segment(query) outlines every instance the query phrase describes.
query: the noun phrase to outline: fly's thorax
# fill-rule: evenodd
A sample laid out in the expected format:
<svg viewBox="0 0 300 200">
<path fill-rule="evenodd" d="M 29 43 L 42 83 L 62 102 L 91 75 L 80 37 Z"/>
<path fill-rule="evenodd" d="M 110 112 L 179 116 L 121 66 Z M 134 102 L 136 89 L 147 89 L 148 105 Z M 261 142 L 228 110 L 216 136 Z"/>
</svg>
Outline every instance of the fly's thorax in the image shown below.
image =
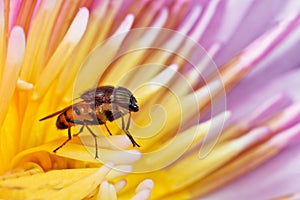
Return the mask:
<svg viewBox="0 0 300 200">
<path fill-rule="evenodd" d="M 108 120 L 105 113 L 107 109 L 108 111 L 109 109 L 109 105 L 105 104 L 101 104 L 101 105 L 95 107 L 95 115 L 99 123 L 99 124 L 103 124 Z"/>
<path fill-rule="evenodd" d="M 114 121 L 114 120 L 119 118 L 125 115 L 129 112 L 128 109 L 125 109 L 121 107 L 117 104 L 113 103 L 105 103 L 100 105 L 95 108 L 95 113 L 99 122 L 104 123 L 108 120 L 109 121 Z"/>
</svg>

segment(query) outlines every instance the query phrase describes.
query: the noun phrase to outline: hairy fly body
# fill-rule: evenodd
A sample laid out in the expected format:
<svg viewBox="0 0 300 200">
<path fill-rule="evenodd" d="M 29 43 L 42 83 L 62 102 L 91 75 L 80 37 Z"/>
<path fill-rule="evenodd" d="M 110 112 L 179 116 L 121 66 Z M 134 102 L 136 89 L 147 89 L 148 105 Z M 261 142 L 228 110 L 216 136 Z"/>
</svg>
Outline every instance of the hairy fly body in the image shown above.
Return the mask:
<svg viewBox="0 0 300 200">
<path fill-rule="evenodd" d="M 77 125 L 82 125 L 78 133 L 77 133 L 72 136 L 78 136 L 83 130 L 85 126 L 94 138 L 96 150 L 95 158 L 98 158 L 98 150 L 97 137 L 89 127 L 89 126 L 94 125 L 104 125 L 109 134 L 112 135 L 106 124 L 107 121 L 113 121 L 117 119 L 121 118 L 122 122 L 122 129 L 126 134 L 134 146 L 139 146 L 135 141 L 128 130 L 130 125 L 131 112 L 137 112 L 139 109 L 136 98 L 133 95 L 129 90 L 123 87 L 101 86 L 94 89 L 89 90 L 83 93 L 80 97 L 83 101 L 78 102 L 52 114 L 45 117 L 38 121 L 42 121 L 47 119 L 58 115 L 56 123 L 56 127 L 59 129 L 68 129 L 68 138 L 65 142 L 52 151 L 55 152 L 65 145 L 72 137 L 71 131 L 71 127 Z M 129 114 L 129 116 L 126 124 L 125 125 L 124 115 Z"/>
</svg>

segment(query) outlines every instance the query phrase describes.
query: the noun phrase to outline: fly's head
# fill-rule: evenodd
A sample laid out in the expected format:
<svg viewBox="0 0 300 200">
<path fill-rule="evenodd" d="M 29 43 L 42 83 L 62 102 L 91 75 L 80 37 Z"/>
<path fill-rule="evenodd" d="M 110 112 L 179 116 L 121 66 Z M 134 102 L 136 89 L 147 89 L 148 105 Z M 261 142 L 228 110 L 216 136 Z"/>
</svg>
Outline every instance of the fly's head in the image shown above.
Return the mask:
<svg viewBox="0 0 300 200">
<path fill-rule="evenodd" d="M 130 112 L 135 112 L 139 111 L 139 106 L 138 106 L 136 98 L 133 95 L 129 90 L 123 87 L 117 87 L 119 88 L 115 88 L 112 95 L 111 100 L 112 103 L 117 105 L 123 108 L 124 109 L 128 110 Z"/>
</svg>

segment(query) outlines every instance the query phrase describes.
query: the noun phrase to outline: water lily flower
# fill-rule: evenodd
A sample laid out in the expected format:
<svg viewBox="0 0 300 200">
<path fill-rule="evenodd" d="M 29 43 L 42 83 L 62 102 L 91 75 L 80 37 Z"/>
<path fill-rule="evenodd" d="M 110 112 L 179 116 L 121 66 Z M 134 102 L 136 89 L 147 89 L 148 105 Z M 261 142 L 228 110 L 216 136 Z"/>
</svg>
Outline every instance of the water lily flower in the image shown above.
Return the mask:
<svg viewBox="0 0 300 200">
<path fill-rule="evenodd" d="M 251 0 L 242 2 L 231 0 L 194 0 L 137 1 L 89 0 L 67 1 L 46 0 L 40 1 L 0 0 L 0 97 L 0 195 L 1 199 L 181 199 L 297 199 L 300 195 L 298 184 L 300 157 L 299 141 L 300 131 L 300 106 L 298 89 L 300 72 L 299 67 L 300 25 L 300 3 L 288 0 L 284 4 L 279 0 L 267 1 Z M 138 102 L 140 110 L 131 114 L 130 132 L 141 148 L 134 147 L 122 130 L 122 119 L 106 123 L 113 136 L 108 136 L 106 128 L 100 126 L 88 126 L 97 135 L 96 139 L 85 129 L 54 153 L 53 150 L 67 140 L 67 131 L 55 128 L 55 117 L 42 121 L 38 120 L 81 100 L 79 96 L 86 90 L 103 85 L 123 86 L 132 91 Z M 76 134 L 80 129 L 80 125 L 71 127 L 71 133 Z M 98 145 L 99 158 L 95 158 L 95 141 Z"/>
</svg>

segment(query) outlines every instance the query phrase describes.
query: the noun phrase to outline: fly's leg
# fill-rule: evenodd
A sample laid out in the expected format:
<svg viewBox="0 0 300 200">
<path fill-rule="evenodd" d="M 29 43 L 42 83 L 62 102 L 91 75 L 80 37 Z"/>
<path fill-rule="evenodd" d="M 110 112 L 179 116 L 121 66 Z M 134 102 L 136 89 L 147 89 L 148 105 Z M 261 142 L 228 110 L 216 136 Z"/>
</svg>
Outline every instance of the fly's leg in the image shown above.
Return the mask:
<svg viewBox="0 0 300 200">
<path fill-rule="evenodd" d="M 129 112 L 129 116 L 126 127 L 125 126 L 124 118 L 122 115 L 122 129 L 126 134 L 130 140 L 133 145 L 133 147 L 137 146 L 139 147 L 141 146 L 137 143 L 136 142 L 128 130 L 129 129 L 130 123 L 131 114 Z"/>
<path fill-rule="evenodd" d="M 105 122 L 104 125 L 109 134 L 112 136 L 112 134 L 106 124 Z"/>
<path fill-rule="evenodd" d="M 72 137 L 71 131 L 71 127 L 68 127 L 68 138 L 65 142 L 55 149 L 53 151 L 54 153 L 58 152 L 56 151 L 63 147 L 66 143 L 70 141 Z M 72 136 L 77 136 L 83 131 L 84 125 L 82 125 L 82 126 L 77 134 L 75 134 Z"/>
<path fill-rule="evenodd" d="M 56 153 L 56 151 L 63 147 L 66 143 L 70 141 L 72 137 L 71 133 L 71 129 L 72 128 L 68 127 L 68 139 L 58 147 L 52 151 L 55 153 Z"/>
<path fill-rule="evenodd" d="M 92 135 L 94 137 L 95 143 L 96 152 L 95 153 L 95 158 L 98 158 L 98 148 L 97 137 L 90 128 L 86 125 L 86 127 Z"/>
<path fill-rule="evenodd" d="M 77 136 L 81 133 L 82 133 L 84 126 L 83 124 L 82 126 L 79 131 L 79 132 L 73 135 L 73 136 Z"/>
<path fill-rule="evenodd" d="M 129 116 L 127 121 L 126 130 L 128 130 L 130 126 L 131 118 L 131 112 L 129 112 Z"/>
</svg>

